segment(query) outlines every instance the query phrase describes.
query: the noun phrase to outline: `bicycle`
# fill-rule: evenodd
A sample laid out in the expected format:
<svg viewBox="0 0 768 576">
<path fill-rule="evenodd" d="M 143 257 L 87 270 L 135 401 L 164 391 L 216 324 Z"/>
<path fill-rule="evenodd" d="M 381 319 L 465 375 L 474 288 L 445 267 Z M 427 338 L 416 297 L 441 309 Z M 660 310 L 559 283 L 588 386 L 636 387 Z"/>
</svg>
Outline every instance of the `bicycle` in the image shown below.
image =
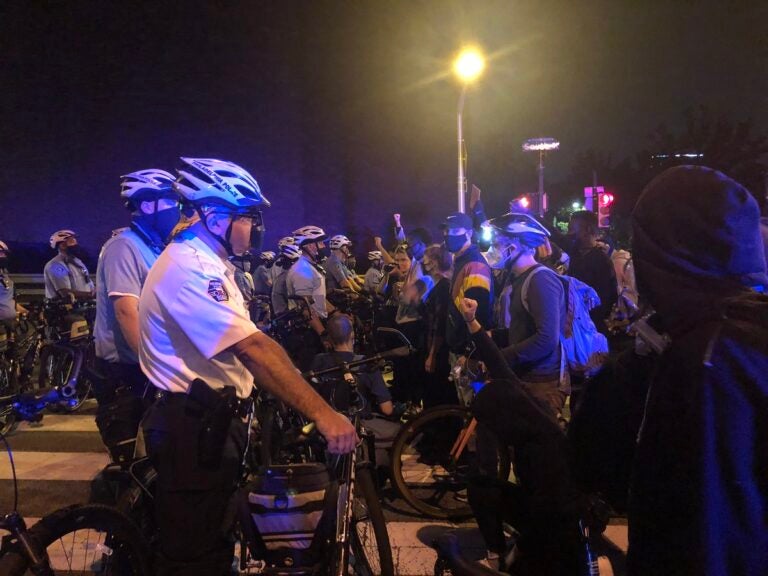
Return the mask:
<svg viewBox="0 0 768 576">
<path fill-rule="evenodd" d="M 38 329 L 29 318 L 29 312 L 19 316 L 17 323 L 12 332 L 6 331 L 0 325 L 0 397 L 27 391 L 31 388 L 31 374 L 39 349 L 39 340 Z M 11 407 L 0 408 L 0 433 L 7 435 L 15 429 L 18 423 Z"/>
<path fill-rule="evenodd" d="M 64 574 L 83 574 L 151 576 L 150 552 L 137 527 L 127 517 L 111 507 L 94 504 L 69 506 L 45 516 L 31 528 L 27 528 L 26 521 L 18 511 L 18 485 L 12 451 L 5 437 L 0 434 L 0 439 L 5 443 L 11 465 L 14 489 L 13 511 L 0 518 L 0 528 L 9 532 L 0 542 L 0 574 L 7 576 L 20 576 L 26 574 L 49 576 Z M 20 420 L 39 421 L 42 417 L 41 413 L 47 406 L 67 401 L 61 390 L 55 388 L 40 395 L 15 395 L 0 399 L 0 406 L 12 408 Z"/>
<path fill-rule="evenodd" d="M 437 406 L 426 410 L 403 426 L 392 445 L 391 478 L 396 490 L 407 503 L 420 513 L 433 518 L 455 520 L 471 516 L 472 512 L 466 497 L 469 475 L 477 470 L 482 461 L 492 460 L 495 451 L 495 465 L 499 479 L 508 479 L 512 462 L 506 448 L 493 444 L 493 438 L 477 440 L 477 422 L 472 415 L 469 407 L 474 391 L 484 384 L 466 368 L 468 360 L 464 368 L 456 365 L 451 373 L 461 404 Z M 487 468 L 494 463 L 484 462 Z M 483 448 L 489 453 L 484 455 Z"/>
<path fill-rule="evenodd" d="M 98 377 L 95 371 L 95 346 L 92 334 L 92 319 L 95 312 L 95 305 L 91 303 L 84 304 L 76 308 L 59 300 L 50 300 L 45 303 L 43 314 L 45 321 L 41 329 L 43 340 L 40 352 L 39 388 L 55 387 L 69 390 L 65 395 L 76 400 L 52 408 L 73 412 L 79 409 L 88 397 L 93 383 Z"/>
<path fill-rule="evenodd" d="M 314 431 L 314 425 L 266 393 L 258 392 L 248 428 L 253 428 L 254 417 L 258 417 L 258 442 L 251 441 L 244 455 L 245 471 L 234 498 L 238 508 L 237 523 L 232 532 L 240 543 L 240 553 L 237 559 L 239 574 L 347 576 L 350 572 L 362 576 L 394 576 L 394 568 L 386 525 L 374 478 L 375 463 L 373 438 L 359 418 L 361 407 L 357 402 L 346 412 L 353 421 L 363 442 L 353 454 L 342 456 L 327 455 L 322 441 Z M 154 475 L 134 473 L 134 485 L 122 495 L 117 506 L 144 528 L 144 533 L 153 536 L 151 505 Z M 320 371 L 304 373 L 305 378 L 328 378 L 342 371 L 352 374 L 366 366 L 384 362 L 387 358 L 410 353 L 410 348 L 404 347 Z M 288 526 L 293 521 L 299 528 L 291 531 Z"/>
</svg>

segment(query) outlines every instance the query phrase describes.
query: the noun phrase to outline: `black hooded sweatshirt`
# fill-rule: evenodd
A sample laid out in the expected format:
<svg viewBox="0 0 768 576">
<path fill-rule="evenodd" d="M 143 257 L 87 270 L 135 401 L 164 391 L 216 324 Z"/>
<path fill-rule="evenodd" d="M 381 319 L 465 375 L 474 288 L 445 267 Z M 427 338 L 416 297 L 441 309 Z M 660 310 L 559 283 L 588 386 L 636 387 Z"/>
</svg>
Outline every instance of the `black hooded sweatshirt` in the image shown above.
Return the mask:
<svg viewBox="0 0 768 576">
<path fill-rule="evenodd" d="M 663 173 L 646 187 L 633 213 L 633 255 L 640 294 L 652 304 L 673 342 L 660 358 L 651 382 L 639 435 L 630 490 L 628 571 L 630 575 L 764 575 L 768 573 L 768 297 L 759 294 L 768 284 L 756 202 L 742 186 L 719 172 L 703 167 L 675 167 Z"/>
</svg>

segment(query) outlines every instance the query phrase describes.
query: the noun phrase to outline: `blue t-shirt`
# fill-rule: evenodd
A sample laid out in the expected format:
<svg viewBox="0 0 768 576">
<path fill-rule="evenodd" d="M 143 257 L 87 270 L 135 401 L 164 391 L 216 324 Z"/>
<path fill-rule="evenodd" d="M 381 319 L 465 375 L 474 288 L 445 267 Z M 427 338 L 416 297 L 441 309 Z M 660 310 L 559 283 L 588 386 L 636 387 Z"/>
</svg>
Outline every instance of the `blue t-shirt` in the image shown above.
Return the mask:
<svg viewBox="0 0 768 576">
<path fill-rule="evenodd" d="M 125 296 L 138 299 L 150 268 L 157 258 L 157 254 L 132 230 L 128 229 L 108 240 L 104 245 L 99 256 L 97 268 L 97 313 L 94 331 L 96 352 L 97 357 L 112 362 L 138 364 L 138 357 L 128 344 L 121 330 L 115 315 L 114 304 L 111 298 Z"/>
</svg>

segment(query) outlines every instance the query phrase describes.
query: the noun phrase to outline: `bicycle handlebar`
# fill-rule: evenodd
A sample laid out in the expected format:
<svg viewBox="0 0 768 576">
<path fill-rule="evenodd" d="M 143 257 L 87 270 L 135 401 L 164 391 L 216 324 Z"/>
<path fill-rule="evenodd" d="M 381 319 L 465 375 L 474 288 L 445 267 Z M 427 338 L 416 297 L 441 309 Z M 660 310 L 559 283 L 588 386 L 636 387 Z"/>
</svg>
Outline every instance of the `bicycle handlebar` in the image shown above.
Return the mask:
<svg viewBox="0 0 768 576">
<path fill-rule="evenodd" d="M 14 412 L 21 420 L 28 421 L 37 421 L 42 417 L 40 414 L 46 407 L 52 404 L 57 404 L 63 401 L 71 403 L 76 401 L 75 399 L 66 397 L 58 386 L 39 394 L 17 394 L 0 398 L 0 408 L 11 406 Z"/>
<path fill-rule="evenodd" d="M 409 346 L 401 346 L 369 357 L 358 360 L 354 360 L 350 362 L 343 362 L 335 366 L 321 370 L 313 371 L 312 370 L 302 373 L 302 377 L 308 380 L 341 371 L 351 371 L 362 366 L 382 361 L 391 358 L 408 356 L 415 350 Z"/>
</svg>

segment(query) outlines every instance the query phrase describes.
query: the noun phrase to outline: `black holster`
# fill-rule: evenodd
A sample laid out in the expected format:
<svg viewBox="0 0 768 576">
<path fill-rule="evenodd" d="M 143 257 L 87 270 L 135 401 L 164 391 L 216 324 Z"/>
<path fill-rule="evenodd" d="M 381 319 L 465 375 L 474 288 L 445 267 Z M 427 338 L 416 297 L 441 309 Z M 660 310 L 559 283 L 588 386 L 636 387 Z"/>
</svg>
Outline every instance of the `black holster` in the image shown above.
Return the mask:
<svg viewBox="0 0 768 576">
<path fill-rule="evenodd" d="M 202 408 L 202 426 L 200 430 L 198 441 L 198 450 L 200 466 L 208 468 L 215 468 L 220 465 L 224 446 L 232 420 L 235 414 L 237 400 L 234 387 L 226 387 L 221 390 L 214 390 L 204 381 L 198 378 L 193 381 L 189 390 L 189 397 Z"/>
</svg>

